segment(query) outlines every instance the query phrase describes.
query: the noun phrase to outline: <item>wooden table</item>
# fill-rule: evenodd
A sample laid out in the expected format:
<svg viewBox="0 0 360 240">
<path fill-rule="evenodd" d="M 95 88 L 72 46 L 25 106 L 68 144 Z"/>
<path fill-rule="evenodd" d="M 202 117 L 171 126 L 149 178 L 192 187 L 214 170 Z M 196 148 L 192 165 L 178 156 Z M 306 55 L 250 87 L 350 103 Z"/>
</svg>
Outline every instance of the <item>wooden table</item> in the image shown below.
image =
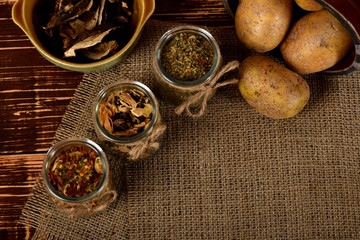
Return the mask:
<svg viewBox="0 0 360 240">
<path fill-rule="evenodd" d="M 46 60 L 39 54 L 19 27 L 14 24 L 11 18 L 11 8 L 16 0 L 0 0 L 0 7 L 0 132 L 0 239 L 30 239 L 35 230 L 17 223 L 26 200 L 41 170 L 42 161 L 52 141 L 58 127 L 77 86 L 83 77 L 82 73 L 65 70 L 55 66 Z M 156 0 L 156 9 L 152 18 L 175 22 L 185 22 L 212 26 L 233 27 L 233 22 L 224 9 L 222 0 Z"/>
</svg>

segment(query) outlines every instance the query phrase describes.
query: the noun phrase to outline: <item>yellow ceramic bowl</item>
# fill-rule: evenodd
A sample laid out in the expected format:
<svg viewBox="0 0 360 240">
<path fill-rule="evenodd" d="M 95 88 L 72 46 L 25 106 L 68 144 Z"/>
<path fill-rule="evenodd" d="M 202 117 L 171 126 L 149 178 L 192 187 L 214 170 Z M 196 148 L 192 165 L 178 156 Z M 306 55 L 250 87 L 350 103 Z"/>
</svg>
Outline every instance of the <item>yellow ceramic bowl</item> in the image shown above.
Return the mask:
<svg viewBox="0 0 360 240">
<path fill-rule="evenodd" d="M 143 27 L 149 18 L 153 13 L 155 9 L 155 0 L 134 0 L 134 13 L 133 13 L 131 26 L 132 36 L 128 43 L 117 53 L 105 59 L 90 63 L 73 63 L 57 57 L 47 50 L 41 42 L 36 32 L 34 21 L 34 15 L 37 15 L 36 9 L 37 3 L 42 0 L 17 0 L 12 9 L 12 17 L 14 22 L 23 30 L 37 50 L 39 51 L 41 55 L 54 64 L 63 68 L 70 70 L 82 72 L 92 72 L 104 70 L 118 63 L 132 50 L 139 40 Z"/>
</svg>

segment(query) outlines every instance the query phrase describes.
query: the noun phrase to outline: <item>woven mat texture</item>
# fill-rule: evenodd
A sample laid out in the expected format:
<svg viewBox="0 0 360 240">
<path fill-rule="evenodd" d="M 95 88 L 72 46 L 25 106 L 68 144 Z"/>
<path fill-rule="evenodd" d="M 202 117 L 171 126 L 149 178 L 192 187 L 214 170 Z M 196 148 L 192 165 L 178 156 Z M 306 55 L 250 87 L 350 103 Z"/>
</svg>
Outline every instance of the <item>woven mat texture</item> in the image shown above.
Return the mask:
<svg viewBox="0 0 360 240">
<path fill-rule="evenodd" d="M 163 120 L 168 127 L 160 149 L 152 158 L 131 163 L 123 161 L 114 155 L 108 154 L 119 197 L 106 212 L 88 218 L 72 221 L 57 211 L 44 190 L 41 180 L 36 184 L 19 222 L 37 228 L 34 239 L 335 239 L 360 239 L 360 71 L 344 76 L 317 74 L 305 76 L 311 90 L 311 98 L 304 110 L 294 117 L 286 120 L 274 120 L 261 115 L 245 102 L 235 85 L 220 88 L 209 102 L 205 115 L 199 119 L 175 115 L 173 106 L 157 95 Z M 157 93 L 151 64 L 155 46 L 160 36 L 175 25 L 151 20 L 147 24 L 138 44 L 129 56 L 118 65 L 101 73 L 85 74 L 57 132 L 55 141 L 76 136 L 85 137 L 99 142 L 95 134 L 91 118 L 91 111 L 97 93 L 108 84 L 125 79 L 143 82 Z M 208 27 L 219 43 L 225 64 L 233 60 L 241 61 L 250 54 L 237 40 L 233 29 L 223 29 Z M 236 76 L 235 72 L 226 74 L 224 80 Z"/>
</svg>

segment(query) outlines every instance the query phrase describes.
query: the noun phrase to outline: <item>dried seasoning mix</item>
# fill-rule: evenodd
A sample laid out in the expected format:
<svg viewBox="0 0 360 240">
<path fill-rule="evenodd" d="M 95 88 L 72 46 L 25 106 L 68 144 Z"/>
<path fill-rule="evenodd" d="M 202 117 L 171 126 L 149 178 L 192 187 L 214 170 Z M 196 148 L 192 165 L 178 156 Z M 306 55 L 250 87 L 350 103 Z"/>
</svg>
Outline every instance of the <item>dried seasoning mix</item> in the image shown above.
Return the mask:
<svg viewBox="0 0 360 240">
<path fill-rule="evenodd" d="M 201 35 L 190 32 L 181 32 L 172 37 L 162 48 L 160 55 L 161 64 L 165 72 L 175 79 L 183 81 L 193 81 L 199 79 L 209 72 L 214 62 L 214 50 L 210 42 Z"/>
<path fill-rule="evenodd" d="M 115 53 L 123 46 L 127 43 L 130 38 L 130 24 L 133 13 L 133 0 L 54 0 L 50 9 L 50 15 L 47 22 L 41 22 L 44 37 L 43 42 L 49 50 L 55 51 L 55 55 L 70 61 L 79 62 L 92 62 L 102 59 Z M 49 12 L 47 8 L 46 12 Z"/>
<path fill-rule="evenodd" d="M 50 166 L 48 174 L 49 179 L 54 188 L 60 193 L 68 197 L 81 197 L 87 195 L 95 189 L 101 180 L 103 173 L 103 167 L 101 159 L 95 151 L 86 146 L 80 145 L 78 146 L 72 146 L 65 149 L 60 152 Z"/>
<path fill-rule="evenodd" d="M 109 134 L 119 138 L 127 138 L 135 136 L 143 132 L 150 125 L 153 114 L 153 106 L 149 97 L 144 93 L 136 89 L 129 89 L 125 88 L 112 92 L 101 104 L 98 110 L 98 118 L 101 125 Z"/>
</svg>

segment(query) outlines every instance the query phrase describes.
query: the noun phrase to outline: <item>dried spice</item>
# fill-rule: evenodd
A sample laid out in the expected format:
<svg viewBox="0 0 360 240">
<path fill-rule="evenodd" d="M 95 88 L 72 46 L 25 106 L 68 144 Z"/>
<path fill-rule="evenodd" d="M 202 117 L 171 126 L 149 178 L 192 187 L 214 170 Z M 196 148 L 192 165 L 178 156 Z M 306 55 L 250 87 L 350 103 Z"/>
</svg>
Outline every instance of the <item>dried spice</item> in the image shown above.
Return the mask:
<svg viewBox="0 0 360 240">
<path fill-rule="evenodd" d="M 210 42 L 201 35 L 188 32 L 182 32 L 172 37 L 165 45 L 162 49 L 160 59 L 161 57 L 161 64 L 167 74 L 174 78 L 178 80 L 187 81 L 193 81 L 198 79 L 204 76 L 211 68 L 213 64 L 214 60 L 214 51 Z"/>
<path fill-rule="evenodd" d="M 101 159 L 95 151 L 83 145 L 79 145 L 77 146 L 72 146 L 65 149 L 60 152 L 50 166 L 48 176 L 55 189 L 62 194 L 68 197 L 82 197 L 93 191 L 99 183 L 103 174 L 103 167 Z"/>
<path fill-rule="evenodd" d="M 70 61 L 77 62 L 92 62 L 102 59 L 115 53 L 123 46 L 127 43 L 130 38 L 130 24 L 133 12 L 133 0 L 56 0 L 51 8 L 50 20 L 42 24 L 45 35 L 48 39 L 43 41 L 50 51 L 56 51 L 55 54 Z"/>
<path fill-rule="evenodd" d="M 149 97 L 144 93 L 136 89 L 124 89 L 126 88 L 112 92 L 105 101 L 101 103 L 98 112 L 98 118 L 101 125 L 107 132 L 116 137 L 122 138 L 126 138 L 138 135 L 148 127 L 151 121 L 153 113 L 153 106 Z"/>
</svg>

